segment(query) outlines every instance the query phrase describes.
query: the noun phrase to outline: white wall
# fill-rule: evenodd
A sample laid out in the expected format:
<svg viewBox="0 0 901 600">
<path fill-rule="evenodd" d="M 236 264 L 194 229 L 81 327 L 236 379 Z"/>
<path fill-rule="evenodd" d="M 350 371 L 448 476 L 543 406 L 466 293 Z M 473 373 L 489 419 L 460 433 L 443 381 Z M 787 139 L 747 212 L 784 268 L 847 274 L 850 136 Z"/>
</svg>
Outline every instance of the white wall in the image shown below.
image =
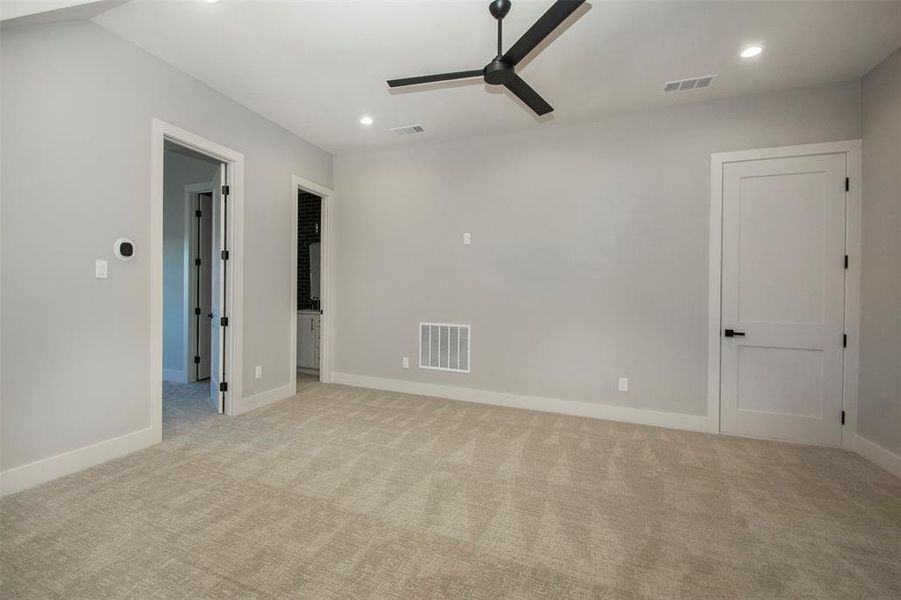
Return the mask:
<svg viewBox="0 0 901 600">
<path fill-rule="evenodd" d="M 182 381 L 186 375 L 185 341 L 186 337 L 184 315 L 189 309 L 185 302 L 185 275 L 184 262 L 188 233 L 186 226 L 185 187 L 191 184 L 211 183 L 218 170 L 220 164 L 212 160 L 202 160 L 176 152 L 165 151 L 164 169 L 163 277 L 163 371 L 180 372 Z"/>
<path fill-rule="evenodd" d="M 858 431 L 859 435 L 901 456 L 901 50 L 900 48 L 862 79 L 863 155 L 864 196 L 863 203 L 860 377 Z"/>
<path fill-rule="evenodd" d="M 24 17 L 29 15 L 73 7 L 80 5 L 96 2 L 98 0 L 4 0 L 0 5 L 0 19 L 4 20 Z"/>
<path fill-rule="evenodd" d="M 336 371 L 346 373 L 696 415 L 706 413 L 708 188 L 711 152 L 860 138 L 859 84 L 854 82 L 610 117 L 596 122 L 571 125 L 549 124 L 524 132 L 400 150 L 335 158 L 337 245 Z M 472 374 L 462 375 L 416 369 L 419 320 L 472 324 Z M 630 377 L 630 392 L 617 393 L 617 376 Z M 462 233 L 472 232 L 472 246 L 462 246 Z M 412 369 L 401 369 L 401 356 L 411 357 Z"/>
<path fill-rule="evenodd" d="M 295 174 L 331 186 L 331 156 L 94 24 L 80 21 L 4 29 L 0 40 L 2 177 L 2 381 L 0 405 L 2 428 L 2 466 L 5 470 L 149 427 L 150 414 L 149 323 L 150 302 L 149 223 L 151 119 L 157 117 L 243 153 L 246 159 L 244 379 L 246 396 L 290 383 L 289 328 L 295 277 L 292 272 L 291 174 Z M 136 240 L 137 257 L 126 264 L 114 260 L 111 244 L 120 235 Z M 94 259 L 110 259 L 110 279 L 94 280 Z M 264 364 L 264 378 L 255 381 L 251 373 L 255 365 Z"/>
</svg>

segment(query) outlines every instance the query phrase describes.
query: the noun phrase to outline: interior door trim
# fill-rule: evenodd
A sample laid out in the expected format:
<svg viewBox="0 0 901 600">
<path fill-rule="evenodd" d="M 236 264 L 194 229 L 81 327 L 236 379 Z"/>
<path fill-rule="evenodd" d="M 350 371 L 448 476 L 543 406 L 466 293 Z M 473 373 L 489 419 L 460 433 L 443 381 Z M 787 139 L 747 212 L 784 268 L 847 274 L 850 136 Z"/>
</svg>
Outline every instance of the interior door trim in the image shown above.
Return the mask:
<svg viewBox="0 0 901 600">
<path fill-rule="evenodd" d="M 841 446 L 848 449 L 852 446 L 857 430 L 858 378 L 860 339 L 860 271 L 862 204 L 862 145 L 860 139 L 719 153 L 711 154 L 710 173 L 708 311 L 708 399 L 707 424 L 709 433 L 720 433 L 721 348 L 723 209 L 723 168 L 728 163 L 791 157 L 845 153 L 847 157 L 849 188 L 846 193 L 846 215 L 845 246 L 849 257 L 845 277 L 845 303 L 844 314 L 847 343 L 844 359 L 843 408 L 845 415 Z"/>
<path fill-rule="evenodd" d="M 334 382 L 333 362 L 335 342 L 334 327 L 332 319 L 335 304 L 334 275 L 335 271 L 334 248 L 336 233 L 334 217 L 334 190 L 294 174 L 291 180 L 290 196 L 292 209 L 292 218 L 289 224 L 292 242 L 291 277 L 296 282 L 297 272 L 298 226 L 298 192 L 302 191 L 319 196 L 321 200 L 320 245 L 320 351 L 319 377 L 321 382 L 326 383 Z M 290 357 L 289 372 L 296 396 L 297 350 L 297 296 L 295 283 L 292 287 L 292 296 L 290 317 Z"/>
<path fill-rule="evenodd" d="M 150 314 L 149 325 L 151 333 L 149 346 L 150 364 L 150 430 L 155 443 L 162 440 L 162 280 L 164 142 L 168 140 L 202 153 L 228 165 L 228 185 L 230 189 L 229 214 L 229 238 L 231 245 L 227 268 L 229 272 L 227 293 L 230 310 L 228 349 L 228 389 L 225 400 L 225 414 L 236 415 L 247 410 L 243 401 L 244 216 L 244 171 L 245 159 L 243 154 L 196 134 L 157 118 L 150 118 L 151 159 L 150 164 L 150 241 L 149 245 L 150 275 Z"/>
</svg>

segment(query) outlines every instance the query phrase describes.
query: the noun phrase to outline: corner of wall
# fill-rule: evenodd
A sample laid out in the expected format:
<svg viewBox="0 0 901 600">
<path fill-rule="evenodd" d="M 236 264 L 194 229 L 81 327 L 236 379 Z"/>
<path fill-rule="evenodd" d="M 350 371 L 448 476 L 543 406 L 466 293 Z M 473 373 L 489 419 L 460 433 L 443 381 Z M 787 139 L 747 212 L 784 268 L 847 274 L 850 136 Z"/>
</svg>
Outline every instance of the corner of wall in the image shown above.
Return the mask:
<svg viewBox="0 0 901 600">
<path fill-rule="evenodd" d="M 866 459 L 897 477 L 901 478 L 901 456 L 892 452 L 877 444 L 859 435 L 854 435 L 851 440 L 850 449 Z"/>
</svg>

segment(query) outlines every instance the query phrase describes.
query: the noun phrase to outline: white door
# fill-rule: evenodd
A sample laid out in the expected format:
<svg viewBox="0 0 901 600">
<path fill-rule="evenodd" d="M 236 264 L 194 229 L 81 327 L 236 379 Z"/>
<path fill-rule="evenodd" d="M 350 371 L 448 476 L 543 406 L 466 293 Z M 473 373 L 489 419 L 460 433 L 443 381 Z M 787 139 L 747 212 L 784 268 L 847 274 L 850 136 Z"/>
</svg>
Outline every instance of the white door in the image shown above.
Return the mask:
<svg viewBox="0 0 901 600">
<path fill-rule="evenodd" d="M 728 163 L 723 166 L 723 195 L 721 431 L 729 433 L 834 446 L 841 444 L 843 364 L 845 253 L 846 154 L 829 154 Z"/>
<path fill-rule="evenodd" d="M 212 257 L 211 284 L 212 290 L 211 315 L 211 349 L 210 398 L 218 413 L 222 414 L 224 410 L 224 392 L 219 391 L 220 383 L 224 371 L 225 359 L 224 347 L 225 339 L 221 325 L 221 317 L 225 316 L 223 310 L 225 293 L 224 262 L 221 258 L 225 233 L 225 212 L 221 190 L 225 183 L 225 165 L 220 165 L 217 176 L 213 178 L 212 209 L 213 218 L 212 225 Z"/>
<path fill-rule="evenodd" d="M 200 258 L 200 264 L 195 264 L 196 307 L 195 314 L 196 356 L 200 359 L 196 364 L 195 380 L 200 381 L 211 378 L 211 327 L 212 301 L 212 271 L 217 262 L 212 250 L 213 218 L 212 195 L 204 193 L 197 196 L 197 210 L 195 214 L 196 233 L 195 258 Z"/>
</svg>

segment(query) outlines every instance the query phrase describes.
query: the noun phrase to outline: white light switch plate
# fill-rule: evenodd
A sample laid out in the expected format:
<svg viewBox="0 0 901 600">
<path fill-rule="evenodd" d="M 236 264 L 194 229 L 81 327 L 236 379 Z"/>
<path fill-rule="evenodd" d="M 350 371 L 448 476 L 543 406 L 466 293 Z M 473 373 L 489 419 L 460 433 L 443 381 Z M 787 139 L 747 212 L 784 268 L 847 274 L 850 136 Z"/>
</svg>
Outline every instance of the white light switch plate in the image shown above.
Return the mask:
<svg viewBox="0 0 901 600">
<path fill-rule="evenodd" d="M 261 379 L 263 375 L 263 370 L 261 365 L 255 367 L 255 378 L 257 379 Z"/>
<path fill-rule="evenodd" d="M 464 233 L 463 236 L 463 244 L 466 245 L 470 245 L 471 243 L 471 234 L 469 233 Z"/>
<path fill-rule="evenodd" d="M 95 278 L 100 279 L 108 279 L 108 262 L 105 260 L 95 260 Z"/>
<path fill-rule="evenodd" d="M 622 392 L 624 392 L 628 391 L 628 378 L 622 377 L 620 377 L 618 381 L 618 390 Z"/>
<path fill-rule="evenodd" d="M 407 357 L 403 357 L 402 360 L 402 366 L 404 369 L 408 369 L 409 367 L 409 358 Z"/>
</svg>

